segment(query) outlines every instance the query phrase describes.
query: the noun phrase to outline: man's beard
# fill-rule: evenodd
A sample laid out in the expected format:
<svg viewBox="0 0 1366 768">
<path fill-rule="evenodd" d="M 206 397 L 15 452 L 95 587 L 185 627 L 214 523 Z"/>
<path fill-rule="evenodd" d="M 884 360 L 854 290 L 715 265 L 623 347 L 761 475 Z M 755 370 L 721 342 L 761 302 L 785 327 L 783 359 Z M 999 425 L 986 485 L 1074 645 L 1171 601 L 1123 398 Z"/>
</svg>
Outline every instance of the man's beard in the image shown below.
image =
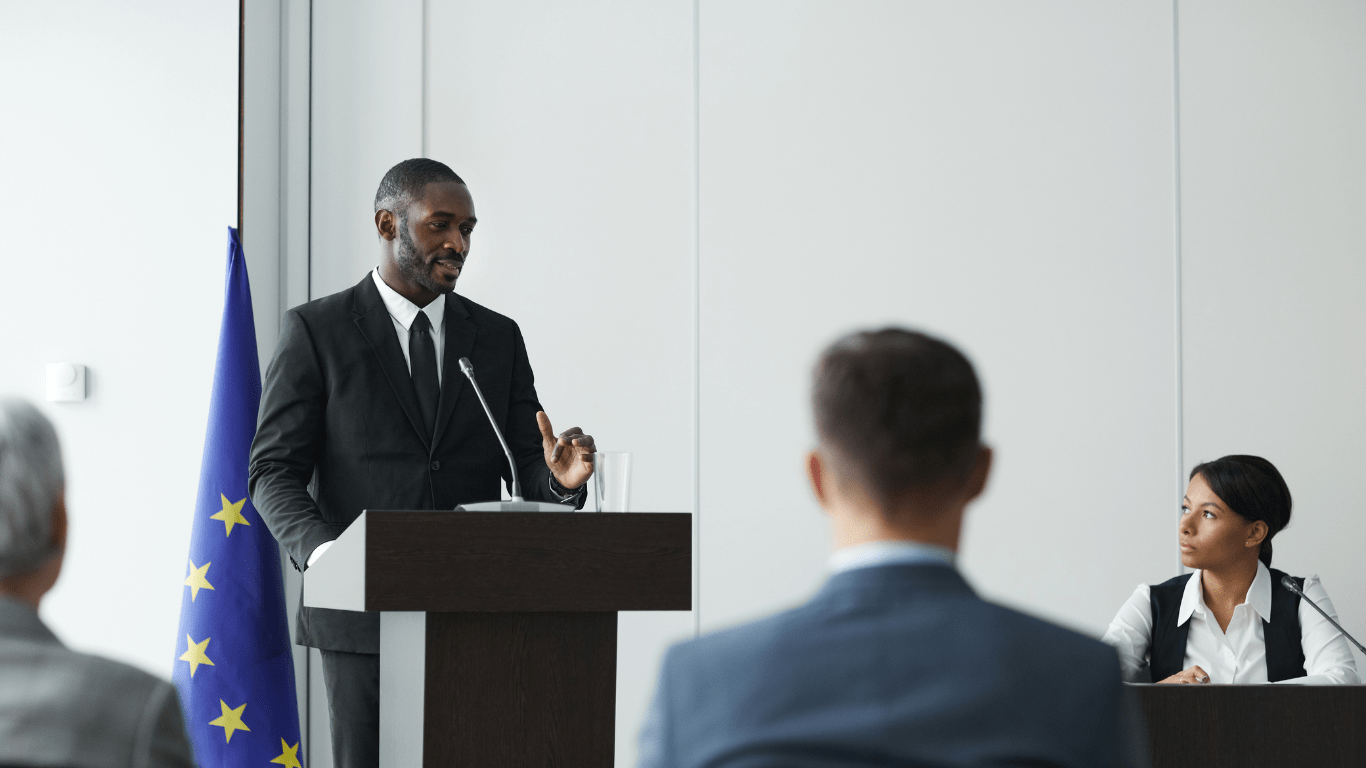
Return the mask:
<svg viewBox="0 0 1366 768">
<path fill-rule="evenodd" d="M 440 294 L 452 291 L 454 287 L 449 288 L 433 279 L 430 266 L 418 254 L 415 242 L 410 236 L 406 222 L 402 220 L 399 223 L 399 244 L 396 255 L 396 263 L 402 275 L 409 281 L 417 284 L 426 289 Z"/>
</svg>

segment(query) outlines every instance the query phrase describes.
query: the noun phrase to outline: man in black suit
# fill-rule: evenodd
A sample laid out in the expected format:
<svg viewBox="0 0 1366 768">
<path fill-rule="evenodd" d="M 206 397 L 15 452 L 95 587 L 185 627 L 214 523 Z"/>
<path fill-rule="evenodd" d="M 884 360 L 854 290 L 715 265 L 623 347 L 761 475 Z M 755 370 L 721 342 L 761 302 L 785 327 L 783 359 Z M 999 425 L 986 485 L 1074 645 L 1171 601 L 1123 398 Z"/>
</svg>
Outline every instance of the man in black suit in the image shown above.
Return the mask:
<svg viewBox="0 0 1366 768">
<path fill-rule="evenodd" d="M 476 219 L 472 198 L 464 182 L 446 165 L 424 158 L 399 163 L 382 179 L 374 204 L 381 254 L 379 266 L 354 287 L 290 310 L 283 318 L 279 347 L 266 373 L 257 431 L 251 450 L 249 489 L 252 502 L 297 568 L 306 569 L 364 509 L 450 509 L 459 504 L 498 499 L 500 480 L 510 479 L 508 464 L 473 390 L 466 386 L 457 361 L 467 356 L 515 458 L 525 498 L 582 505 L 592 467 L 593 438 L 575 427 L 556 437 L 537 399 L 526 348 L 516 322 L 452 292 L 467 256 Z M 334 759 L 339 768 L 373 768 L 378 762 L 379 615 L 300 607 L 295 642 L 321 650 L 331 718 Z"/>
</svg>

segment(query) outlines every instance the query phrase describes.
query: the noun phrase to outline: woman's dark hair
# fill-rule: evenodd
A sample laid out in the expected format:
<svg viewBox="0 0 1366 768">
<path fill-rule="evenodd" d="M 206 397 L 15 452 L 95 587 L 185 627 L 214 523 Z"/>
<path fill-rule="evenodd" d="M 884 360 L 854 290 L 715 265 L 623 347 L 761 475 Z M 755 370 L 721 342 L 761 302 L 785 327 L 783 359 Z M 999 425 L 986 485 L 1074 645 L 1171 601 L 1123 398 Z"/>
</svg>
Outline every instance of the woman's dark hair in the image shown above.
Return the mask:
<svg viewBox="0 0 1366 768">
<path fill-rule="evenodd" d="M 1259 558 L 1269 568 L 1272 561 L 1272 538 L 1289 524 L 1292 502 L 1290 491 L 1280 472 L 1267 459 L 1249 455 L 1230 455 L 1197 465 L 1191 472 L 1190 479 L 1198 475 L 1202 476 L 1213 492 L 1233 511 L 1250 522 L 1263 521 L 1268 527 L 1268 532 L 1260 547 Z"/>
</svg>

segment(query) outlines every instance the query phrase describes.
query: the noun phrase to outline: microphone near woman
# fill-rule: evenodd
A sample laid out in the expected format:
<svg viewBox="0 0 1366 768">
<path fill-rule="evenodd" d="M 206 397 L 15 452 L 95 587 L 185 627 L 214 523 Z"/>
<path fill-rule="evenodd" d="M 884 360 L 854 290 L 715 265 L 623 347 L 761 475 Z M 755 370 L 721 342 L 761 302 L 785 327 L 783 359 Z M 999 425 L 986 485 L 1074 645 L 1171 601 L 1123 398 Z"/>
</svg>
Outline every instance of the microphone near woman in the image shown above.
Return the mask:
<svg viewBox="0 0 1366 768">
<path fill-rule="evenodd" d="M 1357 647 L 1364 654 L 1366 654 L 1366 648 L 1349 633 L 1330 615 L 1311 600 L 1309 604 L 1336 628 L 1343 636 Z M 1300 589 L 1293 578 L 1289 576 L 1284 576 L 1281 580 L 1282 585 L 1287 589 L 1295 593 L 1303 599 L 1307 598 Z"/>
</svg>

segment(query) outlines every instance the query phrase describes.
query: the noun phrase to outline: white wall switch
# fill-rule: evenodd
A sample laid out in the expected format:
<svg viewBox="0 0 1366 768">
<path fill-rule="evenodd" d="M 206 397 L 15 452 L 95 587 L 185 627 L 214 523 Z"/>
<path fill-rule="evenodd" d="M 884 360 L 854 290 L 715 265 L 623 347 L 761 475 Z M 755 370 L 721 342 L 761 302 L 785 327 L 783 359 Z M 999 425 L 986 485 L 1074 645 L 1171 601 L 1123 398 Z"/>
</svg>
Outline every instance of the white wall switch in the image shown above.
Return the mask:
<svg viewBox="0 0 1366 768">
<path fill-rule="evenodd" d="M 87 374 L 85 365 L 70 363 L 48 363 L 47 368 L 47 400 L 51 402 L 75 402 L 84 401 L 87 396 Z"/>
</svg>

